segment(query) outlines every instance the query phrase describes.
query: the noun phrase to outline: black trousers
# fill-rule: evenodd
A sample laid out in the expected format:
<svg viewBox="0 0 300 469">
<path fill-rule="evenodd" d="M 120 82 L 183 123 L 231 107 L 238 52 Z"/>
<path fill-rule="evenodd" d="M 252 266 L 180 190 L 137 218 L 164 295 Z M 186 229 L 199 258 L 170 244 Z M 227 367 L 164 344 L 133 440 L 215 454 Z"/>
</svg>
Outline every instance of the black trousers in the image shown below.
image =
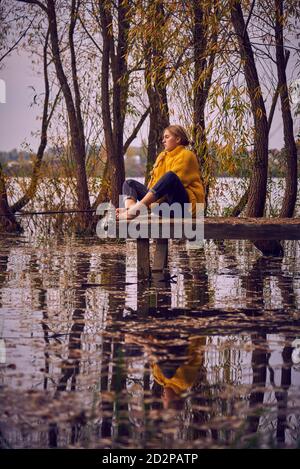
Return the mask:
<svg viewBox="0 0 300 469">
<path fill-rule="evenodd" d="M 139 182 L 132 179 L 127 179 L 123 184 L 123 194 L 126 199 L 130 198 L 136 201 L 141 200 L 149 191 L 155 194 L 155 201 L 165 196 L 165 200 L 168 204 L 179 203 L 183 207 L 185 203 L 189 203 L 189 198 L 187 192 L 178 176 L 174 172 L 170 171 L 165 173 L 151 189 L 147 189 L 147 187 Z"/>
</svg>

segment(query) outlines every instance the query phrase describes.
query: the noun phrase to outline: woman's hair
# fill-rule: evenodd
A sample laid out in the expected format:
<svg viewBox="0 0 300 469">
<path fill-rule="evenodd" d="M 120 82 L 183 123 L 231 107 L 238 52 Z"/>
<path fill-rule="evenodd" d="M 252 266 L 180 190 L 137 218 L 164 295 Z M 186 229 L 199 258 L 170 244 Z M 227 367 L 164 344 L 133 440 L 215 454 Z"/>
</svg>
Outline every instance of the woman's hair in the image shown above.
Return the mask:
<svg viewBox="0 0 300 469">
<path fill-rule="evenodd" d="M 167 130 L 173 135 L 176 137 L 180 138 L 180 144 L 184 146 L 186 146 L 190 144 L 188 135 L 186 131 L 182 126 L 178 125 L 170 125 L 164 129 L 165 131 Z"/>
</svg>

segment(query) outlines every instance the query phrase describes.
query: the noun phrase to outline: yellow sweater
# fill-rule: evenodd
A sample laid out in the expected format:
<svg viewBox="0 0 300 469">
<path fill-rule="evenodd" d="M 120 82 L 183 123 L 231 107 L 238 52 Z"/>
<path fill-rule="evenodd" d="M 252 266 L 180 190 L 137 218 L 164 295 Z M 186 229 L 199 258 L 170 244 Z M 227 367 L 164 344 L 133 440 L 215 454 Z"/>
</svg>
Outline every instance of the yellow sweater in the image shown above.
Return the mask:
<svg viewBox="0 0 300 469">
<path fill-rule="evenodd" d="M 177 175 L 183 184 L 188 194 L 189 200 L 192 205 L 192 215 L 195 216 L 196 212 L 196 203 L 204 203 L 204 190 L 200 178 L 200 172 L 198 162 L 195 154 L 191 151 L 187 149 L 181 144 L 171 151 L 164 151 L 159 154 L 152 169 L 149 182 L 147 188 L 151 189 L 156 183 L 166 172 L 171 171 Z"/>
</svg>

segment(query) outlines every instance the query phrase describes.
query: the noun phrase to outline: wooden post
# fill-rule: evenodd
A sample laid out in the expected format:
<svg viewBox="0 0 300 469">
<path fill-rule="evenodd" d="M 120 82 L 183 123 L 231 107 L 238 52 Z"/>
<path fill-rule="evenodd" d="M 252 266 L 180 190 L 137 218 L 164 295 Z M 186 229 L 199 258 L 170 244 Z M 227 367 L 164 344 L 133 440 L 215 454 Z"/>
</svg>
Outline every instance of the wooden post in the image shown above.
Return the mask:
<svg viewBox="0 0 300 469">
<path fill-rule="evenodd" d="M 138 238 L 137 241 L 137 272 L 138 280 L 141 279 L 148 279 L 150 276 L 150 265 L 149 244 L 149 239 Z"/>
<path fill-rule="evenodd" d="M 154 261 L 153 264 L 152 271 L 161 271 L 165 268 L 167 267 L 168 255 L 168 239 L 157 239 L 156 238 L 155 243 Z"/>
</svg>

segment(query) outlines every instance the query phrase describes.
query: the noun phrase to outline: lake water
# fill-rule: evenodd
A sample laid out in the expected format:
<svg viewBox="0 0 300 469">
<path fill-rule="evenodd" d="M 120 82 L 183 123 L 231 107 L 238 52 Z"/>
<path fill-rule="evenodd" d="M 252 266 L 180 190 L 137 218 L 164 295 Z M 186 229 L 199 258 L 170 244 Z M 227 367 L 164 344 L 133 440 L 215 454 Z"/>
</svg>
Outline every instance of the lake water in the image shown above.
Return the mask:
<svg viewBox="0 0 300 469">
<path fill-rule="evenodd" d="M 1 237 L 0 245 L 0 447 L 5 448 L 201 448 L 228 447 L 300 447 L 300 242 L 285 242 L 285 259 L 262 258 L 251 243 L 244 241 L 204 242 L 203 248 L 193 249 L 183 242 L 172 241 L 169 255 L 169 271 L 165 274 L 154 274 L 150 284 L 137 282 L 134 240 L 126 243 L 101 242 L 96 236 L 82 239 L 71 236 L 32 237 L 27 231 L 24 236 Z"/>
</svg>

